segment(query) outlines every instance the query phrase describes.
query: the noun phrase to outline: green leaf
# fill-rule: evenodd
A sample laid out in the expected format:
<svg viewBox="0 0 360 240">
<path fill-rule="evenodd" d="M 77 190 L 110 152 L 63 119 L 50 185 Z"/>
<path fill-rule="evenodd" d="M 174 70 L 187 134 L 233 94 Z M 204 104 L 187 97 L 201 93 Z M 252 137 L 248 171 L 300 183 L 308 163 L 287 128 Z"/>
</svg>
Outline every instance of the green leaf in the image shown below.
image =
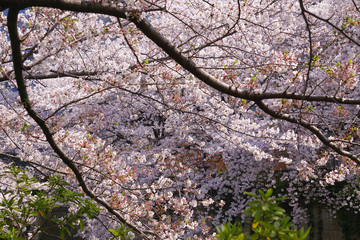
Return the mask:
<svg viewBox="0 0 360 240">
<path fill-rule="evenodd" d="M 119 234 L 117 230 L 113 229 L 110 229 L 108 230 L 116 236 L 119 236 Z"/>
<path fill-rule="evenodd" d="M 244 192 L 245 194 L 256 198 L 259 199 L 260 199 L 256 194 L 249 192 Z"/>
<path fill-rule="evenodd" d="M 270 209 L 268 205 L 267 204 L 263 204 L 265 205 L 262 205 L 262 210 L 265 211 L 269 210 Z"/>
<path fill-rule="evenodd" d="M 60 231 L 60 236 L 62 240 L 66 239 L 65 238 L 65 232 L 64 228 L 61 228 Z"/>
<path fill-rule="evenodd" d="M 273 193 L 273 189 L 271 188 L 270 187 L 267 191 L 265 196 L 266 198 L 267 199 L 271 197 Z"/>
<path fill-rule="evenodd" d="M 289 199 L 285 197 L 280 197 L 278 198 L 273 199 L 273 201 L 277 201 L 275 202 L 279 201 L 283 201 Z"/>
<path fill-rule="evenodd" d="M 258 190 L 263 200 L 264 198 L 265 200 L 265 194 L 263 190 L 260 189 Z"/>
<path fill-rule="evenodd" d="M 30 127 L 30 125 L 29 125 L 25 122 L 24 121 L 23 126 L 21 129 L 22 132 L 24 132 L 27 127 Z"/>
<path fill-rule="evenodd" d="M 70 237 L 71 235 L 71 233 L 67 227 L 63 227 L 63 230 L 64 228 Z"/>
<path fill-rule="evenodd" d="M 45 212 L 41 209 L 38 211 L 43 218 L 46 218 L 46 216 Z"/>
<path fill-rule="evenodd" d="M 315 110 L 314 109 L 310 103 L 307 108 L 307 110 L 311 112 L 311 111 Z"/>
<path fill-rule="evenodd" d="M 309 234 L 311 230 L 311 227 L 309 227 L 305 233 L 301 236 L 301 240 L 305 240 Z"/>
</svg>

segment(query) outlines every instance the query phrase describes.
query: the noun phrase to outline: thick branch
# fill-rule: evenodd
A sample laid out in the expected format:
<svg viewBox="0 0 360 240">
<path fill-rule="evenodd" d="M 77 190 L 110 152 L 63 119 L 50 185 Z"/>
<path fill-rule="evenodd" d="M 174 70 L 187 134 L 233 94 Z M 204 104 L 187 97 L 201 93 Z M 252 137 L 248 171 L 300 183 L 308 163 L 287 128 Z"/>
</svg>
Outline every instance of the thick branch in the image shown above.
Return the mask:
<svg viewBox="0 0 360 240">
<path fill-rule="evenodd" d="M 24 79 L 32 79 L 36 80 L 51 79 L 62 77 L 69 77 L 76 78 L 92 76 L 99 74 L 101 72 L 91 72 L 81 71 L 77 72 L 77 71 L 68 72 L 64 72 L 49 70 L 53 73 L 43 74 L 38 74 L 34 75 L 30 74 L 25 74 Z M 11 79 L 6 76 L 0 78 L 0 82 L 11 80 Z"/>
<path fill-rule="evenodd" d="M 304 88 L 304 95 L 305 95 L 307 90 L 308 84 L 310 80 L 310 74 L 312 65 L 313 57 L 314 57 L 313 54 L 312 34 L 309 21 L 308 20 L 305 14 L 305 8 L 302 0 L 300 0 L 299 3 L 300 3 L 301 13 L 305 22 L 307 31 L 308 31 L 309 47 L 309 57 L 308 68 L 307 73 L 306 80 Z"/>
<path fill-rule="evenodd" d="M 256 103 L 259 108 L 266 113 L 273 117 L 277 119 L 281 119 L 301 126 L 310 131 L 315 135 L 316 135 L 321 142 L 326 146 L 327 146 L 340 155 L 348 157 L 350 159 L 360 166 L 360 160 L 349 152 L 348 152 L 337 146 L 324 135 L 321 132 L 318 128 L 313 125 L 309 123 L 304 121 L 305 120 L 295 118 L 286 114 L 283 114 L 279 112 L 275 111 L 270 108 L 262 101 L 257 101 Z"/>
<path fill-rule="evenodd" d="M 13 61 L 16 80 L 21 101 L 29 115 L 38 125 L 42 130 L 45 136 L 47 141 L 51 147 L 54 151 L 67 166 L 71 169 L 85 194 L 96 201 L 99 204 L 108 210 L 112 214 L 135 231 L 147 238 L 145 234 L 133 224 L 129 223 L 117 212 L 108 204 L 104 201 L 96 196 L 87 186 L 83 178 L 81 173 L 74 163 L 71 160 L 60 148 L 56 143 L 51 132 L 46 123 L 44 119 L 42 119 L 32 107 L 30 102 L 22 72 L 22 58 L 21 53 L 20 42 L 17 30 L 17 21 L 18 9 L 14 9 L 10 8 L 8 15 L 8 28 L 11 44 L 13 56 Z"/>
<path fill-rule="evenodd" d="M 283 92 L 263 93 L 256 93 L 242 90 L 218 80 L 205 71 L 201 69 L 192 61 L 188 58 L 158 31 L 152 26 L 150 22 L 145 19 L 141 19 L 134 17 L 130 19 L 143 33 L 180 65 L 206 84 L 226 94 L 239 98 L 255 101 L 260 101 L 266 99 L 288 99 L 314 101 L 338 103 L 339 104 L 360 104 L 360 99 L 348 99 L 330 96 L 317 96 Z M 30 0 L 0 0 L 0 7 L 12 7 L 23 8 L 32 6 L 49 7 L 72 11 L 94 13 L 99 13 L 126 19 L 134 14 L 131 13 L 138 11 L 119 7 L 115 4 L 102 2 L 93 2 L 81 0 Z M 308 14 L 312 15 L 312 14 L 305 10 Z"/>
<path fill-rule="evenodd" d="M 104 1 L 99 2 L 80 0 L 0 0 L 0 7 L 9 8 L 17 8 L 21 9 L 33 6 L 44 7 L 48 7 L 78 12 L 83 12 L 105 14 L 115 16 L 122 18 L 126 18 L 126 14 L 127 10 L 125 8 L 121 8 L 111 1 Z"/>
<path fill-rule="evenodd" d="M 314 101 L 329 102 L 343 104 L 360 104 L 360 99 L 347 99 L 338 97 L 322 96 L 317 96 L 301 94 L 283 92 L 273 93 L 256 93 L 248 91 L 244 91 L 218 80 L 205 71 L 196 66 L 194 62 L 189 59 L 182 53 L 160 33 L 145 19 L 137 20 L 136 19 L 132 22 L 149 38 L 163 50 L 173 59 L 179 64 L 202 81 L 208 85 L 218 90 L 223 93 L 236 97 L 250 100 L 255 101 L 260 101 L 266 99 L 288 99 L 301 100 Z"/>
</svg>

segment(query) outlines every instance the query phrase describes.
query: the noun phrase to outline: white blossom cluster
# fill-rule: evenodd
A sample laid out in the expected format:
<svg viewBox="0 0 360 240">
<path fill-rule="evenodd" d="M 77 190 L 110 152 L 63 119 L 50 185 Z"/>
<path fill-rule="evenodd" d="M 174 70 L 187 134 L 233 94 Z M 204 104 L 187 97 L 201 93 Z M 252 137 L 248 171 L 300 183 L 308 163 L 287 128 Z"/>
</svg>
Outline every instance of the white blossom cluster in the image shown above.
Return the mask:
<svg viewBox="0 0 360 240">
<path fill-rule="evenodd" d="M 86 185 L 100 200 L 105 202 L 128 222 L 142 231 L 155 233 L 148 238 L 176 239 L 189 237 L 193 239 L 214 239 L 215 226 L 226 221 L 244 220 L 242 213 L 247 207 L 250 200 L 243 193 L 272 187 L 282 196 L 288 197 L 293 220 L 300 224 L 307 216 L 306 209 L 312 201 L 317 201 L 335 212 L 341 209 L 359 211 L 360 190 L 358 185 L 359 167 L 351 158 L 359 156 L 359 111 L 357 102 L 348 104 L 345 100 L 359 100 L 360 59 L 358 55 L 360 23 L 359 6 L 350 0 L 344 0 L 340 6 L 335 0 L 314 1 L 226 0 L 191 0 L 165 1 L 165 0 L 102 1 L 115 4 L 118 11 L 128 11 L 125 18 L 89 13 L 63 11 L 58 9 L 32 7 L 20 12 L 18 22 L 23 59 L 23 73 L 29 95 L 29 104 L 45 122 L 55 143 L 78 169 Z M 54 150 L 43 130 L 29 115 L 19 97 L 15 78 L 5 12 L 0 12 L 0 159 L 9 159 L 9 155 L 21 160 L 36 177 L 58 173 L 69 183 L 72 190 L 83 192 L 74 173 Z M 162 45 L 145 36 L 132 18 L 139 22 L 147 20 L 155 32 L 168 40 L 164 48 L 174 48 L 193 65 L 230 87 L 248 93 L 248 99 L 218 91 L 202 82 L 161 49 Z M 103 208 L 97 219 L 87 219 L 83 235 L 88 239 L 112 238 L 106 228 L 114 228 L 122 222 Z M 342 190 L 331 190 L 340 184 L 346 185 Z M 0 161 L 1 170 L 10 161 Z M 261 109 L 261 101 L 269 110 Z M 319 100 L 309 97 L 324 96 Z M 278 97 L 265 97 L 273 93 Z M 254 95 L 264 97 L 255 100 Z M 2 181 L 1 190 L 7 182 Z"/>
</svg>

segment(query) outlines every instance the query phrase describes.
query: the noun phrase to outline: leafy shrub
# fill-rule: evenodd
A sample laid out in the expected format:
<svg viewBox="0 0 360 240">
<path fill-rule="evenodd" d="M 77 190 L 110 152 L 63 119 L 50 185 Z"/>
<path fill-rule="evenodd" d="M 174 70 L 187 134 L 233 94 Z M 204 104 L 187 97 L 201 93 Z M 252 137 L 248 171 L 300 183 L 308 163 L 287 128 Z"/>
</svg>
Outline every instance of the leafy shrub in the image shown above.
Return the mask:
<svg viewBox="0 0 360 240">
<path fill-rule="evenodd" d="M 273 190 L 269 188 L 265 194 L 263 190 L 259 190 L 260 195 L 247 192 L 244 194 L 254 197 L 256 200 L 250 202 L 250 207 L 243 212 L 252 217 L 251 234 L 244 233 L 241 227 L 238 223 L 233 224 L 229 223 L 224 224 L 217 228 L 217 234 L 216 236 L 218 240 L 248 240 L 246 239 L 254 240 L 258 239 L 271 240 L 279 239 L 280 240 L 305 240 L 310 232 L 310 226 L 305 233 L 303 228 L 299 229 L 293 228 L 294 224 L 291 222 L 284 209 L 278 206 L 279 201 L 285 200 L 285 198 L 272 198 Z"/>
<path fill-rule="evenodd" d="M 74 226 L 79 226 L 80 230 L 83 231 L 84 225 L 83 218 L 86 216 L 91 218 L 98 214 L 98 209 L 93 201 L 84 197 L 82 193 L 73 192 L 64 187 L 69 184 L 64 181 L 58 176 L 54 176 L 49 178 L 48 182 L 41 184 L 35 177 L 29 177 L 26 170 L 13 166 L 5 167 L 5 171 L 0 176 L 2 179 L 6 179 L 8 188 L 4 189 L 0 189 L 0 239 L 19 240 L 30 238 L 35 235 L 47 231 L 55 226 L 59 228 L 59 233 L 62 239 L 66 239 L 66 236 L 71 234 L 70 230 L 77 228 Z M 67 208 L 71 206 L 76 210 L 70 212 L 61 218 L 55 214 L 50 213 L 57 208 Z"/>
</svg>

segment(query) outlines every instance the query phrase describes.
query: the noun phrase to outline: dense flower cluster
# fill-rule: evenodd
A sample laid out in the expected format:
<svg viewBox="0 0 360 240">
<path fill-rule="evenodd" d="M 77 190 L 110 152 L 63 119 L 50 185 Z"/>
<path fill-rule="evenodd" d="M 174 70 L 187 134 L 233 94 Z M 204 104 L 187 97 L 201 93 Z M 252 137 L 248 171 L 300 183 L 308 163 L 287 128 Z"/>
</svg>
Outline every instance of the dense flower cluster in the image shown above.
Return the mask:
<svg viewBox="0 0 360 240">
<path fill-rule="evenodd" d="M 344 0 L 340 6 L 336 0 L 255 0 L 237 1 L 233 0 L 151 1 L 144 0 L 120 1 L 59 1 L 55 4 L 50 1 L 45 7 L 34 1 L 33 6 L 25 5 L 16 18 L 21 50 L 20 70 L 26 86 L 21 85 L 15 61 L 14 36 L 11 32 L 11 12 L 3 11 L 0 15 L 0 168 L 11 163 L 27 167 L 39 180 L 46 181 L 48 176 L 58 173 L 71 185 L 72 190 L 83 192 L 98 202 L 102 212 L 96 219 L 88 219 L 84 232 L 88 239 L 112 237 L 107 230 L 125 222 L 137 233 L 150 238 L 173 239 L 188 237 L 198 239 L 214 238 L 214 225 L 240 218 L 250 199 L 242 193 L 271 187 L 288 198 L 293 211 L 294 222 L 299 223 L 306 217 L 305 207 L 312 201 L 318 200 L 335 212 L 341 208 L 358 209 L 360 197 L 358 184 L 359 170 L 359 85 L 360 7 L 355 1 Z M 8 179 L 0 185 L 0 191 L 14 184 Z M 346 186 L 340 192 L 330 188 L 340 182 Z M 42 126 L 31 113 L 29 107 L 45 122 Z M 17 8 L 6 0 L 0 1 L 0 6 Z M 27 91 L 29 99 L 20 96 L 23 90 Z"/>
</svg>

